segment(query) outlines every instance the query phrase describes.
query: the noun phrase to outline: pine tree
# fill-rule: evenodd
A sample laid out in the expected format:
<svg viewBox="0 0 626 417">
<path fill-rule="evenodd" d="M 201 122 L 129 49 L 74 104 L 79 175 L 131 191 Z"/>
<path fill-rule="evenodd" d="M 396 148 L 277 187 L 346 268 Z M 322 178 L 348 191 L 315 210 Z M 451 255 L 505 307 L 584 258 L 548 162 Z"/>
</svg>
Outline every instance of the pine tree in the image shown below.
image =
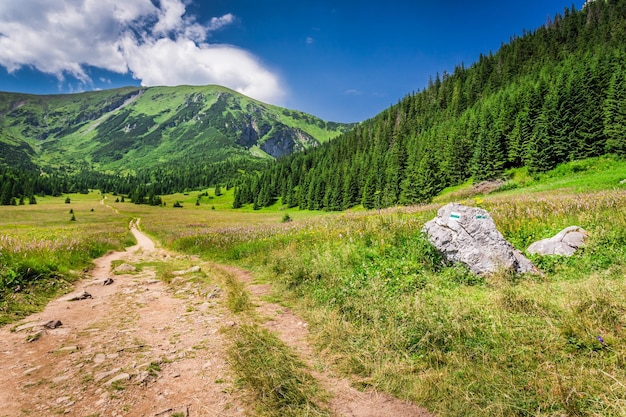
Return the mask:
<svg viewBox="0 0 626 417">
<path fill-rule="evenodd" d="M 11 205 L 11 201 L 12 195 L 11 196 L 12 188 L 12 183 L 11 181 L 7 181 L 3 184 L 2 188 L 2 192 L 0 196 L 0 204 L 5 205 Z"/>
<path fill-rule="evenodd" d="M 377 181 L 376 176 L 374 170 L 370 170 L 364 186 L 361 203 L 365 209 L 372 209 L 376 207 Z"/>
<path fill-rule="evenodd" d="M 236 186 L 235 186 L 234 190 L 234 194 L 233 207 L 235 209 L 241 208 L 243 206 L 241 196 L 240 187 Z"/>
<path fill-rule="evenodd" d="M 610 153 L 616 153 L 622 155 L 626 155 L 626 69 L 622 68 L 619 64 L 611 78 L 607 98 L 604 103 L 604 133 L 607 137 L 606 144 L 606 151 Z"/>
</svg>

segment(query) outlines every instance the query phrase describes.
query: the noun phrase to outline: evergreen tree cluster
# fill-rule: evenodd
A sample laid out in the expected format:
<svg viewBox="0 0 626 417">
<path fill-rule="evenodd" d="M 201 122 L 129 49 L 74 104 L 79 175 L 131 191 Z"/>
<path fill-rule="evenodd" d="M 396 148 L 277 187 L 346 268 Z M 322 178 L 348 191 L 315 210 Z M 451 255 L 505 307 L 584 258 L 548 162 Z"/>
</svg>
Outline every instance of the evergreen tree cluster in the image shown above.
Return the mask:
<svg viewBox="0 0 626 417">
<path fill-rule="evenodd" d="M 626 0 L 596 0 L 587 3 L 581 10 L 566 9 L 537 30 L 513 38 L 495 54 L 483 55 L 469 68 L 459 65 L 452 74 L 437 75 L 423 91 L 408 95 L 397 104 L 333 141 L 317 148 L 283 158 L 261 172 L 245 176 L 236 186 L 234 208 L 251 203 L 256 208 L 272 205 L 279 197 L 286 206 L 307 209 L 342 210 L 361 203 L 367 209 L 426 202 L 447 186 L 461 183 L 471 178 L 476 182 L 501 177 L 506 169 L 526 166 L 532 174 L 553 169 L 560 162 L 612 153 L 626 156 Z"/>
<path fill-rule="evenodd" d="M 97 189 L 104 193 L 112 193 L 128 196 L 131 201 L 138 204 L 162 205 L 161 195 L 226 184 L 227 188 L 232 188 L 234 180 L 248 170 L 257 171 L 267 166 L 267 160 L 254 160 L 247 158 L 233 158 L 225 161 L 206 163 L 199 161 L 193 163 L 169 165 L 132 174 L 116 174 L 93 171 L 85 167 L 72 168 L 68 167 L 43 173 L 39 170 L 31 170 L 4 166 L 0 165 L 0 205 L 15 205 L 27 198 L 32 205 L 36 203 L 36 196 L 57 196 L 70 193 L 88 193 L 89 189 Z"/>
</svg>

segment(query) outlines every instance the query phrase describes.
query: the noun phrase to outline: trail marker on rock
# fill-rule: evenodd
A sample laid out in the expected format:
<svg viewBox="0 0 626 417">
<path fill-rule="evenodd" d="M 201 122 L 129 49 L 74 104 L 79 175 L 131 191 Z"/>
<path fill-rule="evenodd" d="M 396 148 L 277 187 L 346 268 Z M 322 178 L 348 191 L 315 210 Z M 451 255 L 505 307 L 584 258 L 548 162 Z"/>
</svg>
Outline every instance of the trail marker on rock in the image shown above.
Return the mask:
<svg viewBox="0 0 626 417">
<path fill-rule="evenodd" d="M 465 264 L 473 273 L 481 275 L 492 273 L 502 270 L 511 270 L 518 273 L 524 273 L 537 272 L 537 268 L 505 239 L 497 229 L 493 220 L 487 211 L 483 209 L 452 203 L 439 209 L 437 217 L 425 224 L 423 230 L 428 236 L 429 241 L 442 252 L 447 261 Z"/>
</svg>

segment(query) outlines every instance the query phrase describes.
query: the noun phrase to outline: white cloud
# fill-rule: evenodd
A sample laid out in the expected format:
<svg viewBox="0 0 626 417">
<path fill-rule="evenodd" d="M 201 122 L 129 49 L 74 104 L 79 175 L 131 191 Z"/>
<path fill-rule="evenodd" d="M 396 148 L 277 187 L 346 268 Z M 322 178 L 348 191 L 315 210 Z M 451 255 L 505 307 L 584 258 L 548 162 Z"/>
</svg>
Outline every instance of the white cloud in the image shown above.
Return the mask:
<svg viewBox="0 0 626 417">
<path fill-rule="evenodd" d="M 85 67 L 91 66 L 122 74 L 129 73 L 145 86 L 190 84 L 194 85 L 217 84 L 226 86 L 263 101 L 278 102 L 284 94 L 279 77 L 260 63 L 252 54 L 234 46 L 207 43 L 206 38 L 213 32 L 231 24 L 236 20 L 232 14 L 214 17 L 205 25 L 198 23 L 194 17 L 186 15 L 187 0 L 161 0 L 158 7 L 149 0 L 66 0 L 62 2 L 43 0 L 0 1 L 0 65 L 12 72 L 26 66 L 54 75 L 62 82 L 68 74 L 85 84 L 92 83 Z"/>
<path fill-rule="evenodd" d="M 175 40 L 164 38 L 140 45 L 136 44 L 132 38 L 126 38 L 123 48 L 127 55 L 127 63 L 134 77 L 142 81 L 142 85 L 168 85 L 217 83 L 228 86 L 246 95 L 271 101 L 281 98 L 282 90 L 276 76 L 261 66 L 252 55 L 240 49 L 226 45 L 198 45 L 187 39 L 179 39 Z"/>
<path fill-rule="evenodd" d="M 362 95 L 362 92 L 356 89 L 349 89 L 345 91 L 344 94 L 349 95 Z"/>
<path fill-rule="evenodd" d="M 315 40 L 314 39 L 313 37 L 307 37 L 306 39 L 306 43 L 309 44 L 313 44 Z"/>
<path fill-rule="evenodd" d="M 234 16 L 229 13 L 220 17 L 213 17 L 210 21 L 208 26 L 208 30 L 213 31 L 219 30 L 223 27 L 228 25 L 234 22 Z"/>
</svg>

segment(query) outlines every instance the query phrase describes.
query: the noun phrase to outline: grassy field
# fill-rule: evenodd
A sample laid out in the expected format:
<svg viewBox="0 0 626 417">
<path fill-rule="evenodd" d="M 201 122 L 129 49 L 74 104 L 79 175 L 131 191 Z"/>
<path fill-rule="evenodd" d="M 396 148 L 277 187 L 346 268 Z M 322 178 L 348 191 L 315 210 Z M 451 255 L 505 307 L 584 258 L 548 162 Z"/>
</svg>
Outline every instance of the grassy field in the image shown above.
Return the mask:
<svg viewBox="0 0 626 417">
<path fill-rule="evenodd" d="M 167 207 L 150 207 L 124 203 L 111 203 L 121 214 L 102 219 L 102 224 L 119 225 L 119 239 L 108 242 L 112 246 L 123 242 L 125 220 L 141 216 L 143 228 L 165 246 L 213 260 L 240 265 L 253 270 L 259 279 L 273 283 L 275 299 L 296 309 L 307 321 L 319 355 L 337 372 L 351 376 L 360 387 L 372 387 L 421 404 L 440 416 L 626 416 L 626 186 L 619 181 L 626 178 L 626 164 L 608 158 L 572 163 L 534 180 L 520 171 L 511 177 L 515 185 L 502 192 L 477 196 L 464 192 L 461 202 L 489 209 L 500 231 L 522 252 L 532 242 L 552 235 L 568 225 L 579 225 L 590 232 L 586 248 L 570 258 L 530 256 L 544 275 L 523 277 L 501 274 L 478 278 L 460 267 L 446 265 L 421 233 L 422 225 L 433 217 L 438 207 L 460 189 L 452 190 L 435 204 L 368 212 L 356 210 L 344 213 L 315 213 L 295 210 L 283 211 L 279 205 L 259 211 L 230 209 L 232 190 L 220 197 L 202 197 L 196 206 L 199 192 L 166 197 Z M 56 224 L 70 224 L 66 205 L 50 202 L 44 211 L 53 236 Z M 32 229 L 17 224 L 36 224 L 23 207 L 9 209 L 15 220 L 10 233 L 16 240 Z M 76 231 L 91 213 L 88 205 L 77 213 Z M 238 338 L 260 337 L 257 329 L 245 328 Z M 270 335 L 263 335 L 262 344 L 274 344 Z M 173 201 L 182 201 L 183 208 L 172 208 Z M 286 213 L 293 221 L 283 222 Z"/>
<path fill-rule="evenodd" d="M 71 288 L 71 283 L 80 277 L 83 269 L 89 267 L 92 259 L 100 256 L 110 249 L 121 249 L 134 243 L 132 236 L 128 231 L 129 217 L 118 214 L 100 203 L 101 197 L 99 193 L 94 192 L 87 195 L 75 194 L 59 197 L 39 197 L 37 205 L 11 206 L 0 207 L 0 324 L 6 324 L 39 310 L 51 298 Z M 70 197 L 70 204 L 65 203 L 67 197 Z"/>
<path fill-rule="evenodd" d="M 180 250 L 253 269 L 259 277 L 274 284 L 277 298 L 298 310 L 308 320 L 320 354 L 340 372 L 353 377 L 363 387 L 370 386 L 419 403 L 441 416 L 538 416 L 626 415 L 626 352 L 624 328 L 626 322 L 626 193 L 620 179 L 626 178 L 625 163 L 603 159 L 569 164 L 538 179 L 528 178 L 509 190 L 485 196 L 467 196 L 461 201 L 489 209 L 501 232 L 522 252 L 533 241 L 550 236 L 567 226 L 576 224 L 591 232 L 587 248 L 570 258 L 531 256 L 545 275 L 528 278 L 504 274 L 477 278 L 462 268 L 445 265 L 420 232 L 424 222 L 432 218 L 440 204 L 378 211 L 324 214 L 290 211 L 293 222 L 281 223 L 284 212 L 277 207 L 259 212 L 229 211 L 225 205 L 209 211 L 195 206 L 185 209 L 175 218 L 143 212 L 146 226 L 165 243 Z"/>
</svg>

